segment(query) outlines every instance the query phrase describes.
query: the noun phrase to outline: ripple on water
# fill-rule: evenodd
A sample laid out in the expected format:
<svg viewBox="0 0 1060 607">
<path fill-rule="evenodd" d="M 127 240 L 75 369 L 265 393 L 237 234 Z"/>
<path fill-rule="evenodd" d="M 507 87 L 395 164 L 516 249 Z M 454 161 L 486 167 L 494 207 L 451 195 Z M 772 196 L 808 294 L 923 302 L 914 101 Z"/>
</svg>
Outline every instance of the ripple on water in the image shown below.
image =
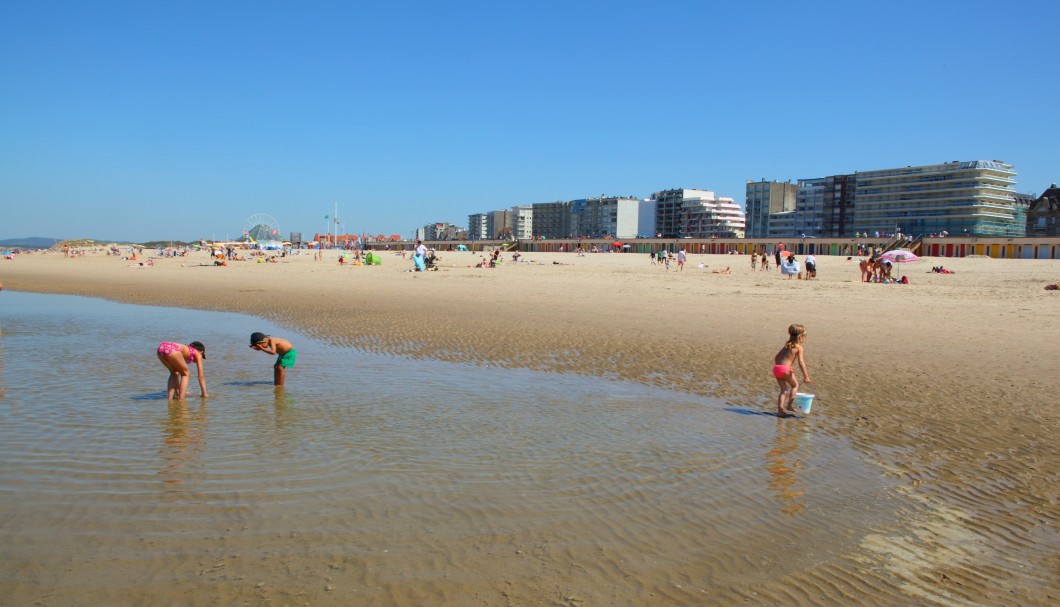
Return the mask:
<svg viewBox="0 0 1060 607">
<path fill-rule="evenodd" d="M 813 420 L 781 420 L 707 399 L 617 381 L 374 355 L 334 347 L 248 316 L 121 305 L 82 298 L 6 293 L 0 354 L 0 512 L 1 559 L 0 593 L 27 603 L 45 596 L 105 600 L 116 593 L 150 602 L 186 597 L 189 603 L 261 597 L 260 579 L 289 588 L 271 598 L 324 600 L 326 584 L 386 593 L 392 603 L 443 602 L 498 591 L 505 581 L 532 585 L 553 578 L 591 598 L 653 594 L 686 603 L 702 585 L 771 578 L 792 568 L 791 546 L 813 546 L 820 561 L 855 545 L 869 527 L 888 516 L 883 482 L 844 442 L 814 432 Z M 187 402 L 166 403 L 163 391 L 166 375 L 153 354 L 159 340 L 206 342 L 210 399 L 199 399 L 194 377 Z M 273 390 L 270 358 L 246 349 L 246 335 L 257 330 L 291 337 L 300 350 L 285 391 Z M 186 596 L 188 579 L 208 582 L 197 596 Z"/>
</svg>

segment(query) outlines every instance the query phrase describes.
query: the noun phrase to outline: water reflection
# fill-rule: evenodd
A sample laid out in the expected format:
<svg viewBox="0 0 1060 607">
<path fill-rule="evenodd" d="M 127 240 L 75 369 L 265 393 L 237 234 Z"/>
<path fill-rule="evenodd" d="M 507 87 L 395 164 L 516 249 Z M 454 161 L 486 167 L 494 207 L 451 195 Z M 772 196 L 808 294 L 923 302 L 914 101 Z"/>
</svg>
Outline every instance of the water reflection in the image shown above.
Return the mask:
<svg viewBox="0 0 1060 607">
<path fill-rule="evenodd" d="M 180 485 L 190 478 L 192 469 L 204 450 L 206 443 L 206 402 L 194 406 L 180 401 L 170 401 L 168 405 L 168 415 L 163 424 L 163 443 L 160 453 L 163 465 L 159 472 L 168 490 L 186 490 Z"/>
<path fill-rule="evenodd" d="M 803 425 L 784 419 L 777 418 L 776 433 L 772 447 L 766 454 L 766 466 L 770 475 L 769 488 L 782 504 L 781 513 L 788 515 L 795 515 L 800 513 L 806 508 L 802 498 L 804 493 L 798 475 L 803 466 L 803 460 L 798 454 L 798 442 Z"/>
<path fill-rule="evenodd" d="M 6 386 L 3 380 L 3 358 L 2 331 L 0 331 L 0 401 L 4 400 L 6 395 Z"/>
</svg>

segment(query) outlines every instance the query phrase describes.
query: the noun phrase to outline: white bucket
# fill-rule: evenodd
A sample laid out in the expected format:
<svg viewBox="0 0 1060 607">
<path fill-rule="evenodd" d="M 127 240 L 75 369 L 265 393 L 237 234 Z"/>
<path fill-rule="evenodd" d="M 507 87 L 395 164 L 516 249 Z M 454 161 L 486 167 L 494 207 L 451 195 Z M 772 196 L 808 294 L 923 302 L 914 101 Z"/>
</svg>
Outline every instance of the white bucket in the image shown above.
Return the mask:
<svg viewBox="0 0 1060 607">
<path fill-rule="evenodd" d="M 796 411 L 802 414 L 808 414 L 810 411 L 812 406 L 812 402 L 815 395 L 812 394 L 796 393 L 795 398 L 794 407 Z"/>
</svg>

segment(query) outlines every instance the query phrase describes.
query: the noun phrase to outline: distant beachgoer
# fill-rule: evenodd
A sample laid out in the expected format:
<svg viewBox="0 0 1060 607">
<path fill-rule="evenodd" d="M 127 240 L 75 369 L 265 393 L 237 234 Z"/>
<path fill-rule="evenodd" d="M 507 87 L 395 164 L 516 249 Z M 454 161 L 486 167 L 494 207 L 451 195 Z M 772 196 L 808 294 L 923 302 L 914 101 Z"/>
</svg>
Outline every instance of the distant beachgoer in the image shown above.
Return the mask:
<svg viewBox="0 0 1060 607">
<path fill-rule="evenodd" d="M 789 280 L 790 280 L 800 272 L 800 267 L 794 255 L 789 255 L 785 261 L 781 265 L 780 270 L 782 274 L 787 275 Z"/>
<path fill-rule="evenodd" d="M 782 257 L 781 259 L 781 248 L 776 248 L 774 255 L 776 267 L 781 270 Z"/>
<path fill-rule="evenodd" d="M 683 271 L 683 268 L 686 262 L 686 251 L 682 248 L 678 253 L 677 258 L 677 262 L 679 271 Z"/>
<path fill-rule="evenodd" d="M 777 402 L 777 417 L 787 417 L 795 412 L 793 406 L 795 395 L 800 385 L 796 378 L 792 367 L 794 362 L 798 364 L 805 383 L 812 383 L 812 380 L 808 374 L 804 358 L 804 349 L 802 344 L 806 336 L 806 332 L 802 324 L 791 324 L 788 329 L 789 337 L 787 342 L 776 355 L 774 361 L 773 373 L 780 390 Z"/>
<path fill-rule="evenodd" d="M 297 352 L 292 343 L 286 339 L 269 336 L 259 332 L 254 332 L 250 337 L 250 348 L 272 355 L 277 356 L 274 366 L 274 386 L 283 387 L 285 382 L 285 372 L 287 368 L 293 368 L 296 362 Z"/>
<path fill-rule="evenodd" d="M 870 259 L 872 276 L 870 280 L 873 282 L 875 282 L 883 278 L 883 269 L 882 260 L 877 257 L 874 254 Z"/>
<path fill-rule="evenodd" d="M 758 255 L 757 251 L 753 251 L 751 255 L 750 263 L 751 265 L 751 269 L 754 270 L 756 269 Z"/>
<path fill-rule="evenodd" d="M 156 353 L 158 358 L 170 373 L 167 385 L 167 400 L 184 400 L 187 392 L 190 373 L 188 365 L 192 363 L 196 364 L 199 384 L 202 398 L 208 397 L 204 372 L 205 347 L 200 341 L 193 341 L 189 345 L 185 345 L 173 342 L 161 342 Z"/>
<path fill-rule="evenodd" d="M 761 259 L 761 271 L 768 271 L 769 269 L 770 260 L 769 256 L 763 253 Z"/>
<path fill-rule="evenodd" d="M 716 270 L 712 271 L 712 273 L 721 274 L 732 274 L 732 272 L 731 267 L 726 267 L 725 269 L 721 270 Z"/>
<path fill-rule="evenodd" d="M 814 255 L 811 254 L 806 257 L 805 261 L 806 267 L 806 279 L 815 279 L 817 274 L 816 269 L 816 260 Z"/>
<path fill-rule="evenodd" d="M 859 264 L 861 275 L 861 282 L 870 282 L 873 274 L 873 262 L 869 259 L 864 259 L 859 262 Z"/>
<path fill-rule="evenodd" d="M 652 265 L 656 265 L 657 261 L 656 260 L 656 255 L 654 252 L 650 252 L 649 255 L 650 260 Z"/>
<path fill-rule="evenodd" d="M 891 279 L 892 275 L 892 269 L 893 267 L 891 262 L 887 260 L 883 260 L 880 264 L 881 275 L 880 276 L 881 279 Z"/>
</svg>

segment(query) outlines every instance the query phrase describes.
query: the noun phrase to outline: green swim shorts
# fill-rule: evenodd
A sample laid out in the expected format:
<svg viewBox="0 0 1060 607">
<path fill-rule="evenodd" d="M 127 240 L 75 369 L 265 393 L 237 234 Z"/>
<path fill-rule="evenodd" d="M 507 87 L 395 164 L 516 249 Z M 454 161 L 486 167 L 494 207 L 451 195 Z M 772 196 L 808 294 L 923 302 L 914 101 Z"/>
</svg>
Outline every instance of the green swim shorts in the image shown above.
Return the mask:
<svg viewBox="0 0 1060 607">
<path fill-rule="evenodd" d="M 278 366 L 286 368 L 292 368 L 296 364 L 297 352 L 295 349 L 291 349 L 286 353 L 277 357 L 276 361 L 274 366 Z"/>
</svg>

